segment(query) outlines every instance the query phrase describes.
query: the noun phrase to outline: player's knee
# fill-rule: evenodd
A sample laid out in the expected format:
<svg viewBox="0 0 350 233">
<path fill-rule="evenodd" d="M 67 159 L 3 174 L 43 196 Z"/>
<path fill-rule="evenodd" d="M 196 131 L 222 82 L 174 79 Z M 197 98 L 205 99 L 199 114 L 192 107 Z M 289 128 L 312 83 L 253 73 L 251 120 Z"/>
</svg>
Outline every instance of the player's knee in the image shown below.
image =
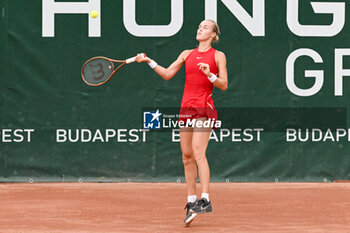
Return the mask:
<svg viewBox="0 0 350 233">
<path fill-rule="evenodd" d="M 183 154 L 182 159 L 183 163 L 185 166 L 190 164 L 195 163 L 195 160 L 192 154 Z"/>
<path fill-rule="evenodd" d="M 195 161 L 197 164 L 201 162 L 206 160 L 206 158 L 205 153 L 204 153 L 201 151 L 194 151 L 193 153 L 193 157 Z"/>
<path fill-rule="evenodd" d="M 203 151 L 203 150 L 200 145 L 192 145 L 192 151 L 194 156 L 196 156 L 200 155 Z"/>
<path fill-rule="evenodd" d="M 203 146 L 198 144 L 193 144 L 192 146 L 192 150 L 193 154 L 199 154 L 203 152 Z"/>
</svg>

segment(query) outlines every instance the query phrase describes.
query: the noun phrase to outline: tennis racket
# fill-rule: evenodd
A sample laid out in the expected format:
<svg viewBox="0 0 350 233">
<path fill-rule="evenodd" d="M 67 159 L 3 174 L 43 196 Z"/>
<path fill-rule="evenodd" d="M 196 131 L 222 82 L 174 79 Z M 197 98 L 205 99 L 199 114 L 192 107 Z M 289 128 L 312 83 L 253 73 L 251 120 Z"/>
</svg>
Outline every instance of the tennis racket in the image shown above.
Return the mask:
<svg viewBox="0 0 350 233">
<path fill-rule="evenodd" d="M 100 56 L 98 57 L 94 57 L 85 62 L 83 66 L 82 65 L 81 75 L 83 80 L 87 85 L 94 86 L 99 86 L 104 84 L 109 81 L 116 72 L 126 64 L 129 64 L 135 62 L 136 57 L 133 57 L 126 60 L 115 60 L 108 58 Z M 116 67 L 113 63 L 119 63 L 120 65 Z"/>
</svg>

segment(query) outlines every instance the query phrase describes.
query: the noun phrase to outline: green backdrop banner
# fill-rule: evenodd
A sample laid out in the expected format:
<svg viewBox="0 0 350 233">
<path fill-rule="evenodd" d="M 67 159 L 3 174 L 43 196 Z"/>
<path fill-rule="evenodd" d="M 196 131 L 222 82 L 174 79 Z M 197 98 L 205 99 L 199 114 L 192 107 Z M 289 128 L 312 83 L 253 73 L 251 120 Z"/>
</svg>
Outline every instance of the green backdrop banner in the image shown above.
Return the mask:
<svg viewBox="0 0 350 233">
<path fill-rule="evenodd" d="M 143 52 L 163 66 L 168 67 L 183 50 L 195 48 L 198 43 L 195 39 L 199 23 L 205 18 L 216 19 L 221 29 L 220 42 L 213 47 L 226 53 L 229 82 L 228 88 L 225 92 L 215 88 L 213 98 L 223 125 L 212 133 L 207 153 L 213 181 L 325 181 L 350 178 L 349 165 L 350 131 L 347 127 L 347 107 L 350 100 L 350 34 L 350 6 L 347 1 L 271 0 L 88 0 L 84 1 L 24 0 L 0 0 L 0 182 L 33 181 L 161 181 L 184 181 L 183 166 L 178 131 L 165 130 L 164 122 L 170 122 L 169 114 L 176 114 L 181 102 L 185 80 L 184 66 L 170 81 L 164 81 L 145 64 L 131 64 L 124 67 L 107 84 L 97 87 L 89 87 L 81 80 L 81 68 L 84 62 L 95 55 L 124 60 Z M 157 111 L 163 114 L 159 123 L 162 130 L 145 130 L 147 116 Z M 93 9 L 99 13 L 97 18 L 92 18 L 89 14 Z"/>
</svg>

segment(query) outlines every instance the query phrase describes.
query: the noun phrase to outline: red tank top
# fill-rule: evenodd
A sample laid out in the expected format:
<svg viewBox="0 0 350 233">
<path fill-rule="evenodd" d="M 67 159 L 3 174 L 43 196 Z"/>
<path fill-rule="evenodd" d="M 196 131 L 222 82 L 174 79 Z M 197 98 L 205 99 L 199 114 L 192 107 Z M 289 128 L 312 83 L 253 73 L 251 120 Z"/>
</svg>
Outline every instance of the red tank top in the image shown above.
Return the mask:
<svg viewBox="0 0 350 233">
<path fill-rule="evenodd" d="M 218 71 L 215 60 L 215 54 L 216 50 L 212 48 L 205 52 L 199 52 L 197 48 L 189 54 L 185 61 L 186 69 L 186 75 L 185 86 L 181 106 L 181 108 L 195 107 L 200 108 L 205 108 L 209 107 L 213 109 L 214 108 L 213 101 L 211 96 L 213 89 L 214 85 L 210 81 L 206 75 L 199 69 L 198 63 L 205 63 L 209 65 L 211 74 L 212 73 L 217 75 Z"/>
</svg>

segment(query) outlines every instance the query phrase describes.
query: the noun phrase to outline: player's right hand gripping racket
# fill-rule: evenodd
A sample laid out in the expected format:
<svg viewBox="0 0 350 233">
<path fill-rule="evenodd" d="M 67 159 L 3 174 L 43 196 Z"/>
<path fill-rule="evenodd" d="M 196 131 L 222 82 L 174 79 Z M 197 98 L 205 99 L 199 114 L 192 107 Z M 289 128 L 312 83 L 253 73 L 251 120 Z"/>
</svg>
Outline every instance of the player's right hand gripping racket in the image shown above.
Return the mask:
<svg viewBox="0 0 350 233">
<path fill-rule="evenodd" d="M 114 74 L 122 67 L 126 64 L 128 64 L 134 62 L 136 57 L 133 57 L 126 60 L 115 60 L 104 57 L 94 57 L 86 61 L 82 67 L 81 73 L 83 81 L 88 85 L 93 86 L 98 86 L 104 84 L 109 81 Z M 115 69 L 114 63 L 122 63 L 116 68 Z"/>
</svg>

